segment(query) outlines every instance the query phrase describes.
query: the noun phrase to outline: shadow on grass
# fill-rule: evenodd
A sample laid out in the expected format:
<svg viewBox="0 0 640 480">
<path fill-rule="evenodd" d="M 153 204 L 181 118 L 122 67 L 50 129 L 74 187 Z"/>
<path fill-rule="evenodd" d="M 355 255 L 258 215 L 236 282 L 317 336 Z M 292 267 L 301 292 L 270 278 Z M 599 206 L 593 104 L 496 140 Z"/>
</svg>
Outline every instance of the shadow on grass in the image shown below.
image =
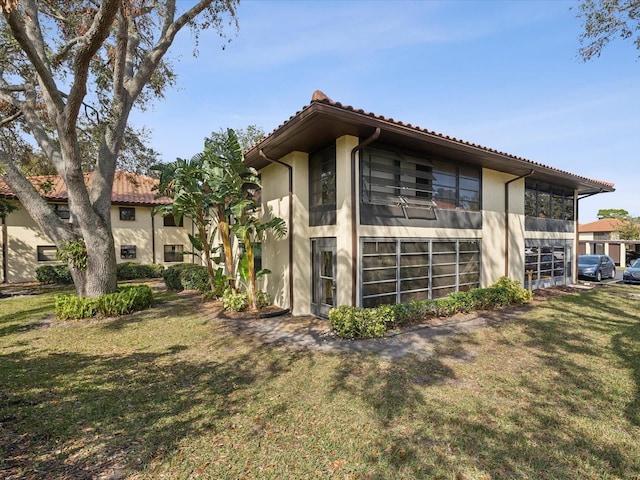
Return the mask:
<svg viewBox="0 0 640 480">
<path fill-rule="evenodd" d="M 519 337 L 501 344 L 509 353 L 495 355 L 482 349 L 475 336 L 459 335 L 435 350 L 438 356 L 425 360 L 410 357 L 394 360 L 388 367 L 366 356 L 346 357 L 334 374 L 333 393 L 345 392 L 365 402 L 376 415 L 380 431 L 365 462 L 373 466 L 367 478 L 485 478 L 500 479 L 523 478 L 640 478 L 640 465 L 633 451 L 637 446 L 629 432 L 616 432 L 617 415 L 624 414 L 633 426 L 640 426 L 640 317 L 637 300 L 616 300 L 599 292 L 564 296 L 535 308 L 515 331 Z M 635 396 L 622 412 L 617 406 L 629 396 L 608 375 L 620 363 L 630 372 L 635 385 Z M 491 357 L 486 373 L 461 377 L 450 366 L 452 361 L 482 361 Z M 507 362 L 514 357 L 515 366 L 501 370 L 500 361 Z M 474 348 L 481 349 L 484 358 L 475 358 Z"/>
<path fill-rule="evenodd" d="M 379 422 L 386 427 L 397 417 L 424 404 L 422 386 L 441 385 L 454 379 L 453 371 L 437 359 L 424 359 L 413 356 L 398 360 L 394 360 L 391 364 L 382 363 L 376 355 L 352 354 L 345 355 L 339 367 L 335 371 L 330 392 L 333 394 L 345 392 L 353 396 L 358 397 L 371 407 Z"/>
<path fill-rule="evenodd" d="M 90 479 L 117 465 L 138 470 L 158 456 L 173 451 L 184 438 L 228 427 L 229 417 L 240 410 L 246 400 L 244 390 L 257 382 L 265 382 L 287 370 L 294 359 L 289 357 L 273 357 L 263 349 L 253 348 L 222 363 L 213 361 L 191 361 L 181 358 L 182 345 L 174 345 L 160 353 L 133 353 L 117 357 L 67 353 L 35 353 L 25 350 L 0 357 L 1 388 L 0 403 L 0 478 L 65 479 Z"/>
</svg>

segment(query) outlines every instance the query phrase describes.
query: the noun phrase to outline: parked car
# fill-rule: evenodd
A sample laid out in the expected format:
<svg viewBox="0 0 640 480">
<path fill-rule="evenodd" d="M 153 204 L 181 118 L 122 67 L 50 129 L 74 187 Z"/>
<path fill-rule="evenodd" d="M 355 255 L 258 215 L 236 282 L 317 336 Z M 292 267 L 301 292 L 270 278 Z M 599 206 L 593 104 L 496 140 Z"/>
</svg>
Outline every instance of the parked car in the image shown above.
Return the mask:
<svg viewBox="0 0 640 480">
<path fill-rule="evenodd" d="M 632 261 L 623 274 L 623 283 L 640 283 L 640 259 L 636 259 Z"/>
<path fill-rule="evenodd" d="M 593 279 L 598 282 L 605 278 L 615 278 L 616 269 L 613 259 L 607 255 L 579 255 L 578 260 L 578 277 Z"/>
<path fill-rule="evenodd" d="M 627 250 L 626 253 L 626 265 L 630 265 L 633 261 L 639 258 L 640 258 L 640 252 L 637 252 L 633 250 Z"/>
</svg>

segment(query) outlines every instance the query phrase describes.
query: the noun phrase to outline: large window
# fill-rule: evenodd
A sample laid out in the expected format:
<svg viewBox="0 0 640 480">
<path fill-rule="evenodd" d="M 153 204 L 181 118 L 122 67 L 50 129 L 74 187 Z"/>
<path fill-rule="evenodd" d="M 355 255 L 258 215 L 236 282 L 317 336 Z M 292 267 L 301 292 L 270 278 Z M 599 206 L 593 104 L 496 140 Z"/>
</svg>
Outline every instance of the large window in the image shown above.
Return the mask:
<svg viewBox="0 0 640 480">
<path fill-rule="evenodd" d="M 548 287 L 555 285 L 564 285 L 570 282 L 572 275 L 572 247 L 571 242 L 559 241 L 544 241 L 532 239 L 525 241 L 525 273 L 524 284 L 526 288 L 534 289 Z"/>
<path fill-rule="evenodd" d="M 180 244 L 175 244 L 173 245 L 164 245 L 164 262 L 170 263 L 173 262 L 183 262 L 184 256 L 184 246 Z"/>
<path fill-rule="evenodd" d="M 334 225 L 336 222 L 336 150 L 334 146 L 315 153 L 309 155 L 309 218 L 310 226 L 327 225 Z"/>
<path fill-rule="evenodd" d="M 430 218 L 424 211 L 432 210 L 434 206 L 439 209 L 466 211 L 480 211 L 480 169 L 453 163 L 432 157 L 376 148 L 367 148 L 361 154 L 361 202 L 366 205 L 375 205 L 402 209 L 400 214 L 408 218 Z"/>
<path fill-rule="evenodd" d="M 525 215 L 529 217 L 546 218 L 550 219 L 572 221 L 575 219 L 574 205 L 574 191 L 555 187 L 550 185 L 527 181 L 525 191 Z"/>
<path fill-rule="evenodd" d="M 452 292 L 468 290 L 479 286 L 480 278 L 480 241 L 474 240 L 381 239 L 367 239 L 362 242 L 361 274 L 362 284 L 362 306 L 372 307 L 384 304 L 406 303 L 415 300 L 443 297 Z"/>
</svg>

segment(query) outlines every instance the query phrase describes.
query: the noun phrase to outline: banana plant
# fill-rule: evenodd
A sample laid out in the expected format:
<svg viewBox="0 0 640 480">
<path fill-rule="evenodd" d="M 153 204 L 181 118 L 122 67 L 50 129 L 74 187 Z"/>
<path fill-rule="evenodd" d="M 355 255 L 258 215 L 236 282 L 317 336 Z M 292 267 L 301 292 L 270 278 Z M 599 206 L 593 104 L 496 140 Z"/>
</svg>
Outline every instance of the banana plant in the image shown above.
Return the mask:
<svg viewBox="0 0 640 480">
<path fill-rule="evenodd" d="M 233 232 L 238 239 L 244 245 L 244 254 L 239 267 L 241 277 L 248 283 L 248 292 L 251 305 L 254 310 L 258 310 L 256 279 L 271 272 L 267 269 L 255 270 L 255 257 L 254 246 L 262 242 L 266 233 L 271 232 L 275 238 L 281 238 L 285 236 L 287 232 L 286 222 L 281 217 L 275 217 L 266 222 L 264 222 L 255 215 L 257 207 L 255 201 L 248 199 L 237 203 L 232 206 L 232 210 L 234 222 L 231 228 Z"/>
</svg>

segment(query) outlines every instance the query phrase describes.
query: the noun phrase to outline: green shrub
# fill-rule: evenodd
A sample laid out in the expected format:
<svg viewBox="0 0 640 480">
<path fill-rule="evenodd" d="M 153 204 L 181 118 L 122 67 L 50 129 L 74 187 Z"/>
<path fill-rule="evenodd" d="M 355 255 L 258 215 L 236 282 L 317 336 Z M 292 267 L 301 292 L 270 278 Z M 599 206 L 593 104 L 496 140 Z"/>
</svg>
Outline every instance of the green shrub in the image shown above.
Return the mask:
<svg viewBox="0 0 640 480">
<path fill-rule="evenodd" d="M 392 306 L 388 305 L 384 305 L 376 308 L 366 308 L 346 306 L 341 306 L 331 309 L 329 313 L 329 319 L 333 328 L 340 337 L 348 339 L 380 337 L 384 335 L 388 328 L 394 324 L 394 310 Z"/>
<path fill-rule="evenodd" d="M 81 319 L 95 316 L 99 314 L 106 317 L 113 316 L 117 316 L 142 310 L 148 308 L 153 302 L 153 293 L 151 288 L 147 285 L 136 285 L 134 286 L 120 287 L 117 292 L 109 294 L 96 298 L 84 298 L 73 295 L 58 295 L 55 299 L 55 311 L 57 319 Z"/>
<path fill-rule="evenodd" d="M 117 265 L 117 280 L 129 280 L 153 278 L 157 278 L 161 277 L 164 269 L 163 265 L 153 264 L 143 264 L 132 262 L 125 262 Z"/>
<path fill-rule="evenodd" d="M 193 264 L 189 264 L 189 266 L 182 269 L 180 273 L 180 281 L 184 290 L 196 290 L 200 292 L 211 291 L 210 281 L 208 271 L 206 266 L 197 265 Z"/>
<path fill-rule="evenodd" d="M 67 265 L 46 265 L 36 268 L 36 278 L 38 282 L 43 283 L 68 284 L 72 284 L 73 280 L 70 273 Z"/>
<path fill-rule="evenodd" d="M 211 291 L 209 275 L 206 266 L 185 263 L 172 266 L 163 271 L 162 275 L 167 289 L 176 291 L 189 290 L 197 290 L 203 293 L 207 293 Z M 216 298 L 222 295 L 227 284 L 227 279 L 222 273 L 222 269 L 220 268 L 216 271 L 215 284 L 215 291 L 212 296 Z"/>
<path fill-rule="evenodd" d="M 78 297 L 75 295 L 59 295 L 55 297 L 55 313 L 57 318 L 62 320 L 71 319 L 79 319 L 92 317 L 96 315 L 97 313 L 96 299 Z"/>
<path fill-rule="evenodd" d="M 338 307 L 331 310 L 329 316 L 333 329 L 344 338 L 370 337 L 383 335 L 386 329 L 394 325 L 398 326 L 417 322 L 436 317 L 447 317 L 459 313 L 467 313 L 479 310 L 486 310 L 511 305 L 527 303 L 531 300 L 532 294 L 517 281 L 512 280 L 502 277 L 493 285 L 487 288 L 479 288 L 461 292 L 452 293 L 443 298 L 418 301 L 381 307 L 374 309 L 355 308 L 347 306 Z M 385 317 L 386 312 L 381 313 L 380 308 L 390 309 L 393 319 L 382 322 L 375 320 L 380 317 Z"/>
<path fill-rule="evenodd" d="M 151 306 L 153 302 L 153 293 L 151 288 L 147 285 L 137 285 L 133 286 L 121 287 L 117 292 L 105 295 L 96 299 L 97 312 L 106 317 L 122 315 L 145 309 Z"/>
<path fill-rule="evenodd" d="M 185 266 L 190 264 L 177 264 L 170 267 L 163 271 L 163 279 L 167 289 L 170 290 L 180 291 L 184 290 L 180 278 L 180 273 Z"/>
<path fill-rule="evenodd" d="M 270 295 L 266 292 L 262 291 L 258 291 L 256 294 L 257 300 L 257 305 L 259 309 L 261 309 L 272 304 L 272 300 Z"/>
<path fill-rule="evenodd" d="M 243 292 L 234 293 L 231 289 L 227 289 L 224 293 L 222 297 L 222 304 L 224 309 L 239 312 L 244 310 L 248 307 L 249 303 L 247 294 Z"/>
</svg>

